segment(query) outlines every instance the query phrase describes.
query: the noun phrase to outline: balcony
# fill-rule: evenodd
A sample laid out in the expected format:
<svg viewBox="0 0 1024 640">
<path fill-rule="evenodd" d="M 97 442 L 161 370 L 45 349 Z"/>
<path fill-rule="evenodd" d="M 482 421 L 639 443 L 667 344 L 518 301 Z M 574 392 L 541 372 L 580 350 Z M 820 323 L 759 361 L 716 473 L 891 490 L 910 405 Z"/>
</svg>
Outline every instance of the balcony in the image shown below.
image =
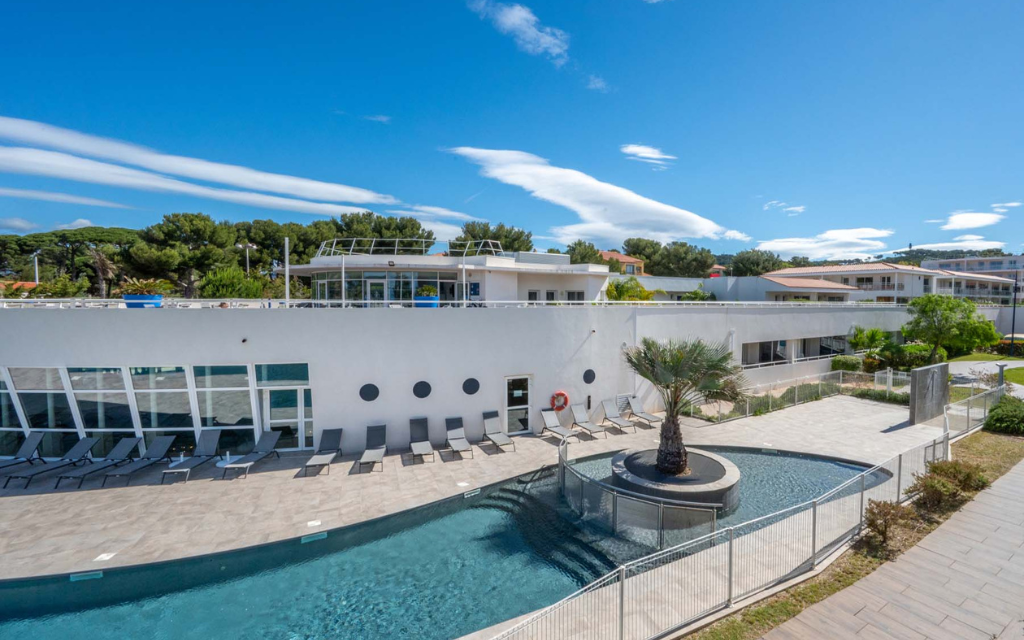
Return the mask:
<svg viewBox="0 0 1024 640">
<path fill-rule="evenodd" d="M 905 287 L 903 283 L 866 283 L 862 284 L 858 283 L 859 284 L 852 285 L 860 290 L 867 291 L 903 291 Z"/>
</svg>

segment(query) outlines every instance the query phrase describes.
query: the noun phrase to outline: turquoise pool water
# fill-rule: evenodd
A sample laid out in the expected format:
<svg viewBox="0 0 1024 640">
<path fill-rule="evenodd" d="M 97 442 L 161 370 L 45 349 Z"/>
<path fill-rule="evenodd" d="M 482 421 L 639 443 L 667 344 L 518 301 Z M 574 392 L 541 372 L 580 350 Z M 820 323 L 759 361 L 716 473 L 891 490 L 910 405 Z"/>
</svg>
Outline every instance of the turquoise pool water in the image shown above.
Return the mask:
<svg viewBox="0 0 1024 640">
<path fill-rule="evenodd" d="M 413 637 L 429 640 L 455 638 L 552 604 L 622 563 L 652 552 L 648 546 L 610 536 L 608 531 L 580 524 L 560 500 L 554 468 L 548 469 L 485 489 L 477 495 L 448 501 L 329 533 L 327 538 L 303 544 L 293 541 L 201 558 L 106 572 L 101 579 L 69 582 L 68 577 L 0 583 L 0 638 L 30 638 L 34 640 L 91 640 L 217 638 L 336 640 Z M 756 451 L 704 446 L 732 460 L 742 471 L 740 508 L 718 523 L 725 527 L 813 498 L 861 472 L 863 467 L 813 457 L 765 454 Z M 581 461 L 597 474 L 610 457 Z"/>
</svg>

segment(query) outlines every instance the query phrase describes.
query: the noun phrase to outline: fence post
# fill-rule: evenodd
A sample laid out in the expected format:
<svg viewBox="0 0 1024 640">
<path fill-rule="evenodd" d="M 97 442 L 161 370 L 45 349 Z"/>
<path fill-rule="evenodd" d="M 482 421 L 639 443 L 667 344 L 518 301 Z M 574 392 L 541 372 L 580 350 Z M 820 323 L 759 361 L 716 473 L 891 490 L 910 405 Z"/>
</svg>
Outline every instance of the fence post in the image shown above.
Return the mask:
<svg viewBox="0 0 1024 640">
<path fill-rule="evenodd" d="M 892 377 L 893 371 L 891 367 L 887 367 L 886 376 L 886 397 L 889 397 L 891 395 L 892 387 Z"/>
<path fill-rule="evenodd" d="M 800 385 L 799 378 L 794 386 L 794 405 L 800 404 L 799 403 L 799 387 Z"/>
<path fill-rule="evenodd" d="M 819 394 L 819 399 L 824 397 L 823 394 L 822 383 L 822 379 L 823 375 L 819 374 L 818 378 Z"/>
<path fill-rule="evenodd" d="M 769 391 L 768 395 L 769 399 L 769 412 L 772 411 L 773 398 L 774 384 L 770 384 L 769 387 Z"/>
<path fill-rule="evenodd" d="M 625 605 L 625 565 L 619 567 L 619 623 L 618 636 L 619 640 L 624 640 L 624 627 Z"/>
<path fill-rule="evenodd" d="M 896 498 L 896 503 L 898 504 L 902 503 L 902 477 L 903 455 L 901 452 L 898 457 L 897 469 Z"/>
<path fill-rule="evenodd" d="M 949 437 L 949 433 L 945 433 L 943 440 L 943 449 L 944 453 L 943 460 L 949 460 L 951 456 L 950 457 Z"/>
<path fill-rule="evenodd" d="M 664 503 L 659 501 L 658 528 L 658 546 L 659 550 L 664 548 Z"/>
<path fill-rule="evenodd" d="M 860 477 L 860 510 L 859 508 L 860 513 L 859 530 L 863 530 L 864 520 L 865 495 L 866 473 L 862 473 Z"/>
<path fill-rule="evenodd" d="M 617 511 L 618 493 L 612 493 L 612 525 L 613 533 L 616 534 L 618 533 L 617 520 Z"/>
<path fill-rule="evenodd" d="M 749 396 L 745 401 L 746 407 L 746 411 L 745 416 L 749 417 L 750 416 L 749 405 Z"/>
<path fill-rule="evenodd" d="M 733 550 L 734 528 L 730 526 L 729 530 L 728 557 L 728 597 L 727 606 L 731 607 L 733 605 L 734 585 L 734 554 Z"/>
<path fill-rule="evenodd" d="M 971 390 L 972 396 L 967 400 L 966 405 L 966 430 L 969 431 L 972 429 L 971 418 L 971 406 L 973 398 L 973 385 Z"/>
<path fill-rule="evenodd" d="M 811 556 L 812 564 L 812 568 L 817 566 L 817 535 L 818 501 L 814 500 L 812 504 L 812 531 L 811 540 L 812 552 Z"/>
</svg>

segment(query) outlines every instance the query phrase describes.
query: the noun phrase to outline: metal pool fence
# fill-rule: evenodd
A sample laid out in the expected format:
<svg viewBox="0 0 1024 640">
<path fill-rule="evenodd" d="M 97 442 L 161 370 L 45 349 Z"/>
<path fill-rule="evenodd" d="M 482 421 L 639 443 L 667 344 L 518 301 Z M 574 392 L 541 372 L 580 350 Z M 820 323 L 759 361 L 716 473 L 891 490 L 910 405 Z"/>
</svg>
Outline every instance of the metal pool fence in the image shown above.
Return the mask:
<svg viewBox="0 0 1024 640">
<path fill-rule="evenodd" d="M 915 474 L 925 473 L 928 462 L 949 459 L 949 433 L 940 438 L 924 443 L 862 473 L 816 499 L 733 527 L 710 531 L 695 538 L 628 563 L 496 636 L 495 640 L 550 640 L 569 638 L 577 640 L 645 640 L 669 634 L 745 598 L 808 571 L 862 530 L 866 508 L 870 500 L 904 500 Z M 577 491 L 577 505 L 586 504 L 586 490 L 571 484 L 581 479 L 569 464 L 560 465 L 563 485 L 568 492 Z M 631 497 L 615 493 L 619 512 Z M 653 509 L 644 517 L 652 519 Z"/>
<path fill-rule="evenodd" d="M 746 399 L 736 403 L 724 401 L 692 406 L 690 412 L 691 417 L 717 423 L 758 415 L 835 395 L 854 395 L 860 391 L 884 392 L 889 397 L 909 395 L 910 376 L 906 373 L 886 370 L 874 374 L 844 371 L 834 371 L 745 388 Z"/>
<path fill-rule="evenodd" d="M 979 393 L 974 387 L 970 387 L 971 395 L 962 400 L 946 405 L 944 412 L 945 426 L 951 437 L 958 438 L 982 427 L 987 419 L 990 409 L 1005 395 L 1005 386 L 1000 386 Z"/>
</svg>

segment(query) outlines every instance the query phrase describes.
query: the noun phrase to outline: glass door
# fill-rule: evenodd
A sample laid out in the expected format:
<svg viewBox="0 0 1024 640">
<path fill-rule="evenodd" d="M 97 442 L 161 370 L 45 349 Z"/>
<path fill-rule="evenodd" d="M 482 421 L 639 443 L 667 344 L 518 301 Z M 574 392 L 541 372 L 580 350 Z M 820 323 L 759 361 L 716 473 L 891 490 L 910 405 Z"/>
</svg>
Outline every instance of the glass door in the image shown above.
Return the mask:
<svg viewBox="0 0 1024 640">
<path fill-rule="evenodd" d="M 386 280 L 366 280 L 366 299 L 369 306 L 384 306 L 387 300 L 386 287 Z"/>
<path fill-rule="evenodd" d="M 262 401 L 263 431 L 281 431 L 281 435 L 276 449 L 286 450 L 312 449 L 313 444 L 313 436 L 311 395 L 309 388 L 262 389 Z"/>
<path fill-rule="evenodd" d="M 530 430 L 530 389 L 531 383 L 529 377 L 512 377 L 506 379 L 506 432 L 511 434 L 524 432 Z"/>
</svg>

